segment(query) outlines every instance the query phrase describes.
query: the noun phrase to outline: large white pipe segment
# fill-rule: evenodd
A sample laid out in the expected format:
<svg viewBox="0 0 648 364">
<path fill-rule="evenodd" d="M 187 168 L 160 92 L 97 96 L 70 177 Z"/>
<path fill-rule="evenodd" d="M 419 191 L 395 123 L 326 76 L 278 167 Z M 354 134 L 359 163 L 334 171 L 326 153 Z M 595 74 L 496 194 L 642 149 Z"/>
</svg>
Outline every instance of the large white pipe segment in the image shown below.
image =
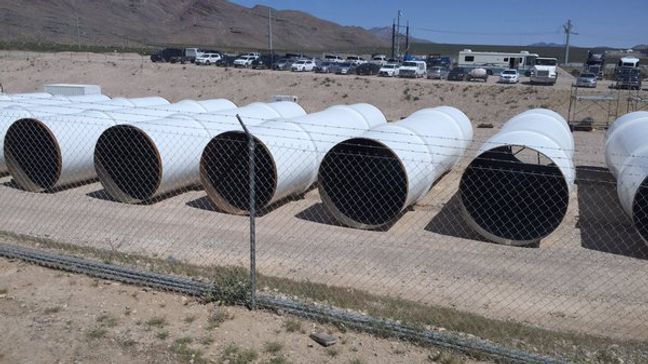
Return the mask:
<svg viewBox="0 0 648 364">
<path fill-rule="evenodd" d="M 55 96 L 47 98 L 43 97 L 38 97 L 34 98 L 30 97 L 22 98 L 17 97 L 7 101 L 0 101 L 0 173 L 4 173 L 8 172 L 3 151 L 5 134 L 12 123 L 18 119 L 25 115 L 31 115 L 32 112 L 45 114 L 49 112 L 62 113 L 79 112 L 78 105 L 82 103 L 86 108 L 95 103 L 107 102 L 110 98 L 104 95 L 86 95 L 82 96 Z M 65 104 L 66 108 L 57 108 Z"/>
<path fill-rule="evenodd" d="M 544 109 L 533 109 L 515 116 L 506 123 L 499 132 L 484 143 L 464 172 L 459 187 L 459 195 L 464 218 L 471 227 L 486 239 L 502 244 L 522 246 L 536 243 L 551 233 L 559 226 L 567 212 L 570 194 L 575 178 L 575 170 L 573 164 L 574 140 L 567 122 L 557 113 Z"/>
<path fill-rule="evenodd" d="M 107 121 L 99 111 L 121 110 L 164 105 L 168 107 L 168 101 L 159 97 L 147 97 L 128 99 L 118 98 L 102 102 L 88 103 L 77 103 L 37 108 L 25 108 L 13 107 L 5 112 L 12 120 L 4 138 L 4 155 L 8 169 L 17 184 L 25 190 L 35 192 L 51 189 L 79 180 L 85 174 L 75 175 L 74 171 L 78 173 L 85 149 L 90 149 L 89 165 L 92 166 L 92 150 L 97 138 L 87 131 Z M 85 110 L 93 110 L 88 118 L 81 123 L 77 115 Z"/>
<path fill-rule="evenodd" d="M 52 94 L 44 92 L 36 92 L 32 93 L 7 94 L 0 94 L 0 108 L 4 107 L 5 105 L 15 103 L 28 102 L 31 100 L 38 100 L 52 98 L 53 96 Z"/>
<path fill-rule="evenodd" d="M 26 94 L 4 95 L 0 95 L 0 109 L 18 105 L 29 107 L 35 107 L 53 105 L 59 105 L 83 102 L 91 103 L 96 102 L 101 102 L 109 100 L 111 99 L 104 95 L 87 95 L 71 96 L 53 95 L 46 93 L 35 93 L 33 94 Z"/>
<path fill-rule="evenodd" d="M 94 150 L 98 139 L 105 130 L 112 126 L 123 123 L 160 119 L 178 112 L 212 112 L 230 108 L 235 105 L 227 100 L 220 99 L 199 101 L 185 100 L 171 105 L 164 99 L 147 98 L 127 100 L 123 102 L 115 102 L 119 107 L 105 105 L 66 116 L 56 115 L 42 117 L 37 120 L 30 118 L 22 120 L 14 126 L 16 135 L 28 134 L 33 130 L 41 130 L 39 143 L 40 155 L 34 153 L 29 149 L 10 146 L 17 184 L 28 191 L 38 192 L 92 179 L 96 177 L 94 165 Z M 164 100 L 165 104 L 161 104 L 160 100 Z M 132 106 L 124 108 L 125 104 Z"/>
<path fill-rule="evenodd" d="M 366 229 L 374 229 L 393 223 L 406 208 L 421 200 L 428 192 L 435 181 L 454 166 L 472 141 L 473 132 L 471 123 L 467 116 L 457 109 L 446 106 L 418 110 L 403 120 L 374 128 L 355 138 L 348 139 L 338 144 L 327 153 L 319 169 L 319 192 L 323 203 L 336 219 L 347 226 Z"/>
<path fill-rule="evenodd" d="M 347 106 L 341 105 L 331 107 L 319 112 L 287 120 L 274 120 L 248 128 L 255 141 L 255 203 L 257 208 L 262 209 L 275 202 L 289 196 L 304 193 L 317 179 L 317 170 L 324 155 L 340 141 L 359 135 L 373 127 L 386 123 L 386 119 L 380 110 L 369 104 L 356 104 Z M 249 154 L 247 136 L 240 129 L 217 135 L 210 141 L 201 158 L 201 181 L 209 197 L 218 208 L 229 213 L 241 214 L 249 212 Z"/>
<path fill-rule="evenodd" d="M 606 133 L 605 152 L 606 163 L 610 171 L 617 178 L 617 194 L 624 211 L 632 220 L 633 224 L 644 241 L 648 243 L 648 112 L 640 111 L 623 115 L 614 122 Z"/>
<path fill-rule="evenodd" d="M 100 180 L 107 192 L 116 200 L 128 203 L 140 203 L 181 189 L 200 184 L 200 160 L 203 150 L 213 136 L 229 131 L 241 129 L 236 116 L 240 115 L 249 126 L 270 119 L 304 115 L 305 111 L 298 104 L 290 102 L 276 102 L 274 103 L 254 103 L 240 108 L 221 111 L 213 114 L 189 114 L 175 115 L 164 119 L 128 125 L 119 125 L 109 128 L 100 137 L 95 150 L 95 166 Z"/>
</svg>

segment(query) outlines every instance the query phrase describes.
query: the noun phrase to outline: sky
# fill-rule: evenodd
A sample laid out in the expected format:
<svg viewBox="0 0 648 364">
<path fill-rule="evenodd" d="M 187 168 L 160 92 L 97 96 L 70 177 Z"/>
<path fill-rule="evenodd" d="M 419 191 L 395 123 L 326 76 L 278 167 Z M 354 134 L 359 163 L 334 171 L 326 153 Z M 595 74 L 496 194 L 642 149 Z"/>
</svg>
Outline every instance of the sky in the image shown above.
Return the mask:
<svg viewBox="0 0 648 364">
<path fill-rule="evenodd" d="M 307 12 L 317 17 L 344 25 L 355 25 L 367 28 L 390 26 L 399 9 L 403 12 L 401 24 L 409 21 L 411 34 L 415 37 L 442 43 L 514 45 L 526 45 L 540 42 L 564 44 L 565 38 L 562 26 L 571 18 L 576 34 L 572 36 L 571 44 L 584 47 L 607 46 L 619 48 L 627 48 L 640 44 L 648 44 L 648 0 L 628 0 L 620 1 L 598 0 L 494 0 L 485 1 L 465 0 L 452 0 L 440 1 L 436 0 L 232 0 L 243 6 L 265 5 L 281 10 L 298 10 Z"/>
</svg>

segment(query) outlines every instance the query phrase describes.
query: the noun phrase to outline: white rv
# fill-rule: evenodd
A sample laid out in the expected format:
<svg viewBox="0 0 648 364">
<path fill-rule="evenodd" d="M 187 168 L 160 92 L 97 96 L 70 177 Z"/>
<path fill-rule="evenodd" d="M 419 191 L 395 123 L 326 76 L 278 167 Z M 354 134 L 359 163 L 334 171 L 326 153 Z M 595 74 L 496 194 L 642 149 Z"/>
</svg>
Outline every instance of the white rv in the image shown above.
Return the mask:
<svg viewBox="0 0 648 364">
<path fill-rule="evenodd" d="M 490 71 L 491 74 L 498 74 L 502 71 L 508 69 L 515 69 L 522 72 L 530 69 L 535 65 L 535 61 L 539 56 L 538 54 L 521 51 L 516 53 L 512 52 L 487 52 L 473 51 L 469 49 L 465 49 L 459 52 L 458 61 L 458 66 L 464 68 L 470 69 L 475 68 L 484 68 Z"/>
<path fill-rule="evenodd" d="M 532 69 L 530 79 L 531 84 L 550 84 L 552 85 L 556 83 L 558 75 L 557 74 L 557 58 L 542 58 L 540 57 L 535 60 L 535 64 Z"/>
</svg>

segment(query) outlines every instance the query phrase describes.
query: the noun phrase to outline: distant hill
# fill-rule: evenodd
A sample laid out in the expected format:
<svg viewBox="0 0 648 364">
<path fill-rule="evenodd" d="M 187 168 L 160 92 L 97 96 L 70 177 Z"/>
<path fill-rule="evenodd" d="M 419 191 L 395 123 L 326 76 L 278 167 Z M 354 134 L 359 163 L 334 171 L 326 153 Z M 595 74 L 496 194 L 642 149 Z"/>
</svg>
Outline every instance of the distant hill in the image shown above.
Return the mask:
<svg viewBox="0 0 648 364">
<path fill-rule="evenodd" d="M 644 50 L 648 49 L 648 44 L 639 44 L 641 45 L 637 45 L 633 47 L 632 48 L 632 49 L 639 50 Z"/>
<path fill-rule="evenodd" d="M 536 43 L 530 44 L 527 46 L 536 47 L 564 47 L 564 44 L 560 44 L 551 42 L 548 43 L 544 42 L 540 42 Z"/>
<path fill-rule="evenodd" d="M 392 34 L 392 27 L 374 27 L 367 30 L 371 33 L 381 39 L 387 41 L 391 44 Z M 411 42 L 432 44 L 435 43 L 430 40 L 412 37 L 409 38 Z"/>
<path fill-rule="evenodd" d="M 1 0 L 0 5 L 0 42 L 48 42 L 62 44 L 76 44 L 78 35 L 81 44 L 85 46 L 93 45 L 138 47 L 144 45 L 186 45 L 247 49 L 263 49 L 267 47 L 268 8 L 263 6 L 248 8 L 223 0 L 43 0 Z M 391 42 L 360 27 L 344 26 L 318 18 L 304 12 L 272 10 L 273 46 L 277 49 L 306 50 L 337 50 L 341 51 L 391 46 Z"/>
</svg>

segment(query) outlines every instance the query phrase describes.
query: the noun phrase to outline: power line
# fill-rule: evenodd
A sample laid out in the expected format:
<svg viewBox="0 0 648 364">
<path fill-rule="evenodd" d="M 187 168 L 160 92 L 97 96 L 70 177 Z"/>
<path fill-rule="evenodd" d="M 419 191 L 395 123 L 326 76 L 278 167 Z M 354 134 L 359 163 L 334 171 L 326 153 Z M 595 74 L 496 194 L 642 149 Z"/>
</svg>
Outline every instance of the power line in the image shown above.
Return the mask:
<svg viewBox="0 0 648 364">
<path fill-rule="evenodd" d="M 531 32 L 474 32 L 458 31 L 437 29 L 425 28 L 416 28 L 417 30 L 436 33 L 447 34 L 461 35 L 482 36 L 509 36 L 518 37 L 516 36 L 553 35 L 558 34 L 557 31 Z"/>
</svg>

